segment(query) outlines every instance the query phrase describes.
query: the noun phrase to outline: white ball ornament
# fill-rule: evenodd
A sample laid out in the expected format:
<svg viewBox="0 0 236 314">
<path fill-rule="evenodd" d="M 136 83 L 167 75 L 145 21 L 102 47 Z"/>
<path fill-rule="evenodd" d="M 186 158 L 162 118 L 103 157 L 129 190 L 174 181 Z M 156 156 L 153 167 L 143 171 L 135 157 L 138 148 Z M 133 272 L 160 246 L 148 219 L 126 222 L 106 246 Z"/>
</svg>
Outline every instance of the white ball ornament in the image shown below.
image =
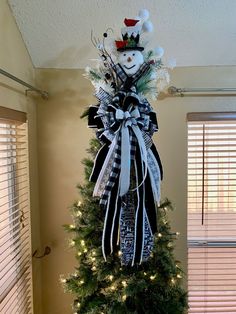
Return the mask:
<svg viewBox="0 0 236 314">
<path fill-rule="evenodd" d="M 142 31 L 145 32 L 152 32 L 153 30 L 153 23 L 152 25 L 151 21 L 145 21 L 142 26 Z"/>
<path fill-rule="evenodd" d="M 175 68 L 176 66 L 176 59 L 172 58 L 170 58 L 167 63 L 167 66 L 171 69 Z"/>
<path fill-rule="evenodd" d="M 149 17 L 149 11 L 146 9 L 141 9 L 139 12 L 139 18 L 143 20 L 147 20 Z"/>
<path fill-rule="evenodd" d="M 164 49 L 161 47 L 159 46 L 155 48 L 154 51 L 157 57 L 160 58 L 164 55 Z"/>
</svg>

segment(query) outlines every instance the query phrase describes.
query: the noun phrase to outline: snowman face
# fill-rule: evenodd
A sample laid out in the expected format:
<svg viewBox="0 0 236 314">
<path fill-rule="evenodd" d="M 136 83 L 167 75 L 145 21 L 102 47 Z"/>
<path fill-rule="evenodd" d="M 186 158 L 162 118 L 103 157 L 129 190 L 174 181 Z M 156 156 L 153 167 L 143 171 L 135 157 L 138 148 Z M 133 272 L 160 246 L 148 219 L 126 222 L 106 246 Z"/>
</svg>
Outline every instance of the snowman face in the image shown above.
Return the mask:
<svg viewBox="0 0 236 314">
<path fill-rule="evenodd" d="M 120 64 L 128 75 L 132 75 L 136 73 L 144 62 L 144 58 L 141 52 L 137 50 L 128 50 L 119 53 L 118 60 Z"/>
</svg>

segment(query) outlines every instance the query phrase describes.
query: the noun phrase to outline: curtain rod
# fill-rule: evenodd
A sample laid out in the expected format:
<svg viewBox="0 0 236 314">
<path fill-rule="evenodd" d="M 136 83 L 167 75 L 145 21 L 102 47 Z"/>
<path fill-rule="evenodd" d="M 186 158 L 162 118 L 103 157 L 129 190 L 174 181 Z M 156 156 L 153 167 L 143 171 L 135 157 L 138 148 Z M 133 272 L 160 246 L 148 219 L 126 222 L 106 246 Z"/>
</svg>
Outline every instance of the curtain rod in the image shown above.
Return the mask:
<svg viewBox="0 0 236 314">
<path fill-rule="evenodd" d="M 185 93 L 229 93 L 234 92 L 236 95 L 236 88 L 178 88 L 174 86 L 170 86 L 168 89 L 168 94 L 174 96 L 178 95 L 183 97 Z"/>
<path fill-rule="evenodd" d="M 27 91 L 34 91 L 41 95 L 42 98 L 44 99 L 48 99 L 49 95 L 50 94 L 46 91 L 41 90 L 27 83 L 13 75 L 7 72 L 0 68 L 0 74 L 1 74 L 13 80 L 26 87 L 28 87 L 28 90 L 25 91 L 27 96 Z"/>
</svg>

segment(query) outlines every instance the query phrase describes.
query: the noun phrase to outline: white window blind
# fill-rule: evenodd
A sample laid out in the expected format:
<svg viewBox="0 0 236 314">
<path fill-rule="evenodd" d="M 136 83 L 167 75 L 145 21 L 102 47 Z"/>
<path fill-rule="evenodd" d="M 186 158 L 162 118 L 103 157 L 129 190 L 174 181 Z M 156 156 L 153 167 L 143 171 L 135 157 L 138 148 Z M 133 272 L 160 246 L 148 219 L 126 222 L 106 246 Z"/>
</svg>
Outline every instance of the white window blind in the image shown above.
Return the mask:
<svg viewBox="0 0 236 314">
<path fill-rule="evenodd" d="M 188 114 L 188 279 L 189 301 L 189 314 L 201 314 L 205 313 L 224 314 L 236 314 L 236 113 L 194 114 Z"/>
<path fill-rule="evenodd" d="M 31 259 L 30 213 L 29 200 L 28 152 L 27 122 L 25 114 L 20 112 L 0 107 L 0 314 L 32 313 L 32 282 Z"/>
</svg>

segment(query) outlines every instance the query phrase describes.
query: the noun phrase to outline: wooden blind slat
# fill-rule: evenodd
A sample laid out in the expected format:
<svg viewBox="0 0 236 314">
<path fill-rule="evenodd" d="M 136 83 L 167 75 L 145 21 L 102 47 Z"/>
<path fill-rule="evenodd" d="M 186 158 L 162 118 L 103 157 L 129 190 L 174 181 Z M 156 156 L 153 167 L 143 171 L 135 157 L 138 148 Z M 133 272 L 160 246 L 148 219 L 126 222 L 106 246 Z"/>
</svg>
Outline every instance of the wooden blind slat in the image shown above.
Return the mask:
<svg viewBox="0 0 236 314">
<path fill-rule="evenodd" d="M 3 107 L 0 106 L 0 120 L 3 124 L 4 121 L 12 121 L 14 123 L 21 122 L 25 123 L 27 120 L 27 118 L 26 113 L 11 109 Z"/>
</svg>

